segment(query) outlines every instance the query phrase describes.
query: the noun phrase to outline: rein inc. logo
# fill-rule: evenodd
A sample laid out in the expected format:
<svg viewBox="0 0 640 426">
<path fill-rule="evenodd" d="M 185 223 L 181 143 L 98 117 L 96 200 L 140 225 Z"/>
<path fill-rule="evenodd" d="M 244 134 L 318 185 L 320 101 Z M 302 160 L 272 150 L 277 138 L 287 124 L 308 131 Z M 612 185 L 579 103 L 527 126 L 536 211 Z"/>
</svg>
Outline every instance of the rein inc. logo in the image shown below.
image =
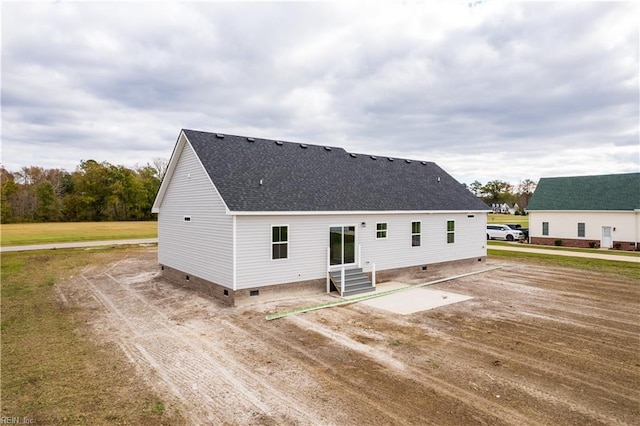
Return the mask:
<svg viewBox="0 0 640 426">
<path fill-rule="evenodd" d="M 25 416 L 26 417 L 19 417 L 3 416 L 1 417 L 0 418 L 0 424 L 35 424 L 36 420 L 33 418 Z"/>
</svg>

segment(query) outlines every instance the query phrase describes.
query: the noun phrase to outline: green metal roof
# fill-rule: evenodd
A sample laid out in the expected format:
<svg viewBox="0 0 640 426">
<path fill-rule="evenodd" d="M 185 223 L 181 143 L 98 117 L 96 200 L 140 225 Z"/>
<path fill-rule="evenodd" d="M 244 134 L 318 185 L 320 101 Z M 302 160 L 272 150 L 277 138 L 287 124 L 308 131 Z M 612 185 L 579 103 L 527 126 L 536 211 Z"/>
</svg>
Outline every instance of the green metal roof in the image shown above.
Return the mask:
<svg viewBox="0 0 640 426">
<path fill-rule="evenodd" d="M 567 210 L 632 211 L 640 208 L 640 173 L 629 173 L 627 174 L 619 174 L 588 176 L 545 178 L 541 178 L 526 210 Z"/>
</svg>

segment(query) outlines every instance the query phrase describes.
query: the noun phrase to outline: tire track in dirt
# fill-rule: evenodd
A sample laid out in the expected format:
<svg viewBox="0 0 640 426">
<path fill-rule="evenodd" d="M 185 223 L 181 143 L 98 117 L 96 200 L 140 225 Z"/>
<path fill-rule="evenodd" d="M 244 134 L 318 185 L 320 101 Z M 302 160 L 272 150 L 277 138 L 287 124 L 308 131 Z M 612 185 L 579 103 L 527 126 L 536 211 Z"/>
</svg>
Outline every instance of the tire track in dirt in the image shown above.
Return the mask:
<svg viewBox="0 0 640 426">
<path fill-rule="evenodd" d="M 558 316 L 554 316 L 531 312 L 523 312 L 525 311 L 519 313 L 525 317 L 538 319 L 550 322 L 557 322 L 576 327 L 584 330 L 588 332 L 594 330 L 605 331 L 609 334 L 621 340 L 632 341 L 637 340 L 638 334 L 619 329 L 598 324 L 587 323 L 587 324 L 579 322 L 577 319 L 567 318 L 559 318 Z M 556 313 L 560 313 L 563 311 L 557 310 Z"/>
<path fill-rule="evenodd" d="M 443 394 L 450 398 L 456 399 L 461 403 L 470 406 L 476 411 L 484 413 L 487 417 L 497 419 L 508 419 L 512 420 L 517 424 L 532 424 L 530 419 L 524 417 L 516 410 L 505 407 L 485 398 L 479 398 L 472 393 L 461 387 L 455 386 L 433 375 L 425 375 L 425 373 L 413 367 L 404 365 L 400 368 L 396 368 L 398 374 L 415 380 L 416 376 L 421 377 L 424 383 L 428 383 L 434 392 Z M 346 334 L 339 332 L 297 317 L 289 317 L 288 320 L 292 320 L 309 330 L 321 334 L 330 338 L 340 345 L 345 346 L 348 351 L 356 351 L 376 362 L 380 362 L 386 359 L 389 355 L 376 353 L 370 346 L 363 345 L 352 339 Z M 362 351 L 361 346 L 369 348 Z"/>
<path fill-rule="evenodd" d="M 612 382 L 608 382 L 592 376 L 573 370 L 568 370 L 556 363 L 543 362 L 537 358 L 514 353 L 509 354 L 508 362 L 520 364 L 520 368 L 526 368 L 538 370 L 545 379 L 551 378 L 554 383 L 572 383 L 574 388 L 586 388 L 597 389 L 599 394 L 614 394 L 618 399 L 618 401 L 627 401 L 630 406 L 639 403 L 638 395 L 640 395 L 635 389 L 624 387 Z M 457 340 L 456 345 L 463 349 L 467 353 L 475 353 L 479 356 L 484 356 L 488 355 L 490 359 L 500 359 L 503 353 L 491 346 L 477 342 L 477 341 L 472 344 L 464 343 L 462 338 Z"/>
<path fill-rule="evenodd" d="M 217 344 L 213 344 L 213 340 L 206 338 L 202 338 L 202 329 L 210 329 L 213 324 L 195 324 L 191 322 L 185 322 L 181 328 L 191 332 L 192 337 L 199 337 L 195 346 L 192 340 L 182 342 L 190 346 L 199 353 L 213 353 L 214 357 L 205 357 L 205 361 L 216 364 L 230 383 L 244 395 L 248 397 L 252 403 L 261 409 L 264 413 L 268 414 L 272 412 L 283 412 L 285 407 L 289 411 L 293 411 L 299 419 L 309 422 L 316 420 L 320 417 L 317 413 L 309 413 L 309 411 L 297 408 L 298 402 L 290 399 L 278 389 L 269 385 L 265 378 L 250 372 L 248 367 L 234 360 L 229 353 L 223 352 Z M 172 321 L 167 315 L 165 310 L 161 308 L 141 294 L 146 286 L 139 287 L 124 285 L 124 290 L 137 299 L 149 312 L 145 317 L 158 317 L 157 323 L 178 340 L 183 333 L 177 333 Z M 122 285 L 122 281 L 106 273 L 115 283 Z M 274 400 L 280 403 L 274 408 L 269 408 L 264 401 L 268 401 L 268 405 L 274 405 Z M 260 398 L 253 398 L 253 392 L 259 393 Z M 217 322 L 214 327 L 220 327 Z"/>
<path fill-rule="evenodd" d="M 322 366 L 324 371 L 334 372 L 330 378 L 323 372 L 317 372 L 318 377 L 328 386 L 332 388 L 338 387 L 339 395 L 343 395 L 342 399 L 346 400 L 345 396 L 356 403 L 352 404 L 352 409 L 356 407 L 376 419 L 383 415 L 386 419 L 382 424 L 389 423 L 388 419 L 392 420 L 392 424 L 408 424 L 406 420 L 395 413 L 385 408 L 376 398 L 366 397 L 359 385 L 343 376 L 337 363 L 326 361 L 315 355 L 310 351 L 297 345 L 293 345 L 291 340 L 278 334 L 274 330 L 258 327 L 252 324 L 243 324 L 255 332 L 263 334 L 281 345 L 273 345 L 271 350 L 281 356 L 295 359 L 308 369 L 318 369 L 314 366 Z M 252 334 L 234 324 L 236 330 L 251 336 Z M 343 424 L 350 421 L 348 417 L 336 423 Z M 425 424 L 438 425 L 427 419 L 423 419 Z M 337 390 L 332 390 L 332 394 L 338 394 Z M 286 347 L 286 351 L 279 349 Z M 375 416 L 371 413 L 380 413 Z"/>
<path fill-rule="evenodd" d="M 544 325 L 545 333 L 552 334 L 556 337 L 556 340 L 565 340 L 574 341 L 587 344 L 588 345 L 598 346 L 602 344 L 610 346 L 612 345 L 618 345 L 627 341 L 623 339 L 615 340 L 611 340 L 611 335 L 600 335 L 596 338 L 588 335 L 578 335 L 576 329 L 568 330 L 564 330 L 552 328 L 553 327 L 558 327 L 554 324 L 545 323 Z M 524 328 L 531 331 L 538 331 L 543 325 L 537 327 L 520 321 L 503 318 L 502 321 L 511 325 L 517 328 Z M 638 356 L 638 351 L 617 346 L 616 346 L 614 350 L 632 356 Z"/>
<path fill-rule="evenodd" d="M 120 309 L 98 288 L 90 278 L 83 275 L 80 277 L 86 282 L 86 287 L 90 292 L 90 296 L 100 303 L 99 304 L 103 306 L 108 316 L 114 318 L 109 322 L 120 323 L 124 323 L 129 332 L 137 337 L 136 329 L 131 323 L 128 317 L 120 311 Z M 124 349 L 125 356 L 134 361 L 134 365 L 139 368 L 144 365 L 141 361 L 145 360 L 152 370 L 159 365 L 152 359 L 145 358 L 145 353 L 139 351 L 135 344 L 119 339 L 119 346 Z M 179 386 L 169 377 L 164 374 L 162 369 L 153 372 L 161 377 L 165 388 L 186 407 L 190 406 L 188 397 L 182 393 Z M 197 422 L 199 417 L 195 414 L 198 412 L 194 410 L 184 413 L 191 422 Z"/>
<path fill-rule="evenodd" d="M 249 422 L 256 417 L 256 411 L 262 415 L 270 416 L 272 412 L 292 411 L 290 405 L 272 407 L 278 398 L 274 389 L 264 388 L 262 381 L 236 366 L 224 361 L 224 355 L 215 352 L 211 346 L 204 350 L 176 330 L 164 313 L 148 303 L 138 294 L 125 286 L 119 288 L 129 295 L 118 301 L 116 292 L 112 291 L 106 294 L 91 281 L 91 288 L 107 309 L 114 313 L 136 337 L 136 342 L 132 347 L 131 343 L 126 343 L 129 355 L 137 350 L 142 356 L 135 358 L 145 360 L 161 377 L 171 391 L 188 407 L 193 407 L 201 420 L 204 415 L 215 423 L 231 420 Z M 198 401 L 209 394 L 216 394 L 216 399 L 208 397 L 205 405 L 215 404 L 214 410 L 207 409 L 205 413 L 201 411 L 203 407 L 195 406 L 193 401 Z M 152 331 L 161 329 L 172 337 L 169 342 L 166 338 L 161 344 Z M 116 285 L 123 284 L 110 274 L 104 273 Z M 300 418 L 311 420 L 304 412 L 298 412 Z M 176 356 L 185 361 L 180 365 L 175 364 Z M 182 390 L 198 385 L 185 395 Z M 226 414 L 211 418 L 211 412 Z M 130 320 L 137 316 L 141 320 L 134 323 Z M 215 387 L 203 386 L 207 383 L 216 383 Z M 243 405 L 239 406 L 239 400 L 245 400 Z M 126 312 L 121 311 L 123 306 L 128 308 Z M 216 357 L 208 356 L 212 351 Z M 287 419 L 280 418 L 281 423 Z M 232 398 L 225 397 L 232 394 Z"/>
<path fill-rule="evenodd" d="M 570 398 L 560 399 L 553 390 L 547 390 L 504 376 L 500 376 L 498 381 L 494 376 L 491 383 L 495 388 L 495 384 L 511 388 L 511 391 L 504 390 L 504 393 L 509 393 L 519 389 L 528 396 L 556 406 L 569 406 L 571 411 L 581 414 L 580 422 L 595 421 L 610 423 L 619 423 L 624 421 L 614 416 L 601 413 L 587 406 L 573 402 Z M 447 370 L 460 371 L 468 370 L 470 365 L 476 364 L 478 359 L 487 358 L 487 364 L 496 359 L 496 353 L 488 350 L 482 351 L 477 348 L 478 343 L 470 344 L 459 344 L 456 337 L 452 336 L 453 343 L 458 347 L 454 349 L 449 345 L 445 348 L 436 348 L 429 351 L 429 355 L 434 357 L 442 364 L 447 366 Z M 468 392 L 464 388 L 464 383 L 458 386 L 452 385 L 449 379 L 445 382 L 435 374 L 413 367 L 407 367 L 406 373 L 409 377 L 421 378 L 423 382 L 432 383 L 451 388 L 453 393 L 465 395 L 464 401 L 468 403 Z M 532 418 L 517 418 L 513 424 L 532 424 Z M 484 398 L 484 403 L 491 406 L 492 400 Z M 499 418 L 515 418 L 511 416 L 504 417 L 504 407 Z M 522 368 L 532 368 L 527 364 L 522 364 Z M 460 362 L 455 359 L 466 359 L 466 362 Z M 451 356 L 453 351 L 457 354 L 455 358 Z M 480 376 L 476 376 L 474 380 L 479 380 Z M 496 412 L 493 406 L 491 412 Z M 518 411 L 518 406 L 512 408 Z M 470 356 L 473 352 L 477 356 Z M 477 396 L 471 400 L 478 400 Z M 552 370 L 546 369 L 546 373 Z M 549 377 L 548 373 L 545 377 Z"/>
<path fill-rule="evenodd" d="M 568 357 L 572 359 L 577 359 L 598 365 L 603 369 L 605 368 L 615 370 L 619 374 L 623 376 L 628 376 L 628 369 L 617 365 L 612 364 L 610 355 L 607 361 L 601 361 L 592 355 L 588 356 L 580 354 L 577 349 L 578 345 L 569 345 L 563 342 L 545 342 L 539 339 L 530 338 L 526 333 L 515 330 L 508 330 L 510 335 L 506 336 L 502 332 L 499 336 L 504 346 L 508 346 L 507 343 L 511 343 L 511 347 L 515 347 L 523 343 L 531 348 L 543 349 L 548 352 L 552 352 L 556 354 L 560 357 Z M 468 324 L 465 328 L 468 331 L 474 331 L 478 333 L 486 332 L 485 330 Z M 634 357 L 639 361 L 638 352 L 630 351 L 624 351 L 627 356 Z M 628 357 L 622 359 L 629 361 L 633 359 Z M 567 352 L 565 348 L 569 348 L 572 352 Z M 535 331 L 535 328 L 529 328 L 530 330 Z M 550 333 L 546 329 L 544 333 Z M 622 349 L 616 348 L 617 352 Z M 462 335 L 460 337 L 464 338 L 466 336 Z M 585 351 L 582 348 L 578 350 Z M 561 343 L 561 347 L 559 347 L 559 343 Z M 599 347 L 603 346 L 600 343 Z"/>
<path fill-rule="evenodd" d="M 117 344 L 145 379 L 179 402 L 190 424 L 512 424 L 633 424 L 639 413 L 638 392 L 630 385 L 638 373 L 632 368 L 625 380 L 622 364 L 608 365 L 604 358 L 633 362 L 633 324 L 636 281 L 620 284 L 611 275 L 582 273 L 565 269 L 535 268 L 516 264 L 510 272 L 457 280 L 437 288 L 472 295 L 473 301 L 406 316 L 393 315 L 358 305 L 308 313 L 303 316 L 264 323 L 264 313 L 284 304 L 259 304 L 243 308 L 225 308 L 156 277 L 157 266 L 152 254 L 111 263 L 105 268 L 86 268 L 85 274 L 103 298 L 82 280 L 83 286 L 61 287 L 61 303 L 88 307 L 93 312 L 89 322 L 99 333 Z M 613 283 L 606 301 L 598 297 L 597 288 Z M 591 275 L 602 283 L 581 286 Z M 592 350 L 593 356 L 578 351 Z"/>
<path fill-rule="evenodd" d="M 525 269 L 521 267 L 515 269 L 504 266 L 499 274 L 494 273 L 490 280 L 493 285 L 497 283 L 504 284 L 518 283 L 535 290 L 556 292 L 560 290 L 582 298 L 587 294 L 592 296 L 599 301 L 604 292 L 614 300 L 634 300 L 630 296 L 638 296 L 640 290 L 628 284 L 634 279 L 619 280 L 619 278 L 613 279 L 608 275 L 597 275 L 593 273 L 583 276 L 576 276 L 575 271 L 568 272 L 546 268 Z M 532 281 L 528 278 L 535 275 L 537 280 Z"/>
</svg>

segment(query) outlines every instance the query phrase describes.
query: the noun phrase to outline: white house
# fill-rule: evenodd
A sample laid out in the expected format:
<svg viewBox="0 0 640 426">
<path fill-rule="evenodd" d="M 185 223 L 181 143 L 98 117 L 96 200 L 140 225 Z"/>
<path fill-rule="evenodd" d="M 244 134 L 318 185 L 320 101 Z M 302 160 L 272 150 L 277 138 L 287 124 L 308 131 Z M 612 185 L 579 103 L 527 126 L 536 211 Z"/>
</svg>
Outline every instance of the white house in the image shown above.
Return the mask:
<svg viewBox="0 0 640 426">
<path fill-rule="evenodd" d="M 334 288 L 344 295 L 372 290 L 374 274 L 378 281 L 403 273 L 425 274 L 442 265 L 484 263 L 486 256 L 485 226 L 488 207 L 437 165 L 431 162 L 349 153 L 341 148 L 185 130 L 179 136 L 152 210 L 158 214 L 159 262 L 165 276 L 232 305 L 241 299 L 273 295 L 284 296 L 300 292 L 323 292 Z"/>
<path fill-rule="evenodd" d="M 591 247 L 614 248 L 624 250 L 638 250 L 640 238 L 640 173 L 617 174 L 588 176 L 545 178 L 541 179 L 528 205 L 530 242 L 534 244 L 556 244 L 573 247 Z"/>
</svg>

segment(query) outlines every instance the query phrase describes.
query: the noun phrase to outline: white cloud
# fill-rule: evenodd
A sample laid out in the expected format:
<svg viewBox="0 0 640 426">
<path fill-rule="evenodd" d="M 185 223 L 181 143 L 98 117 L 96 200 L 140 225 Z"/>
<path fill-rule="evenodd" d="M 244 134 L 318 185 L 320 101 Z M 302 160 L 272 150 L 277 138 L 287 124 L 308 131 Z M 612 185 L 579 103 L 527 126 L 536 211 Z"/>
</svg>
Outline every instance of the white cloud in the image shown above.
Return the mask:
<svg viewBox="0 0 640 426">
<path fill-rule="evenodd" d="M 31 165 L 72 169 L 83 158 L 129 165 L 169 156 L 180 127 L 342 146 L 351 151 L 434 160 L 462 181 L 501 179 L 513 181 L 544 176 L 638 171 L 638 44 L 637 17 L 640 9 L 635 3 L 495 2 L 407 2 L 233 3 L 119 3 L 2 3 L 2 163 L 10 169 Z"/>
</svg>

